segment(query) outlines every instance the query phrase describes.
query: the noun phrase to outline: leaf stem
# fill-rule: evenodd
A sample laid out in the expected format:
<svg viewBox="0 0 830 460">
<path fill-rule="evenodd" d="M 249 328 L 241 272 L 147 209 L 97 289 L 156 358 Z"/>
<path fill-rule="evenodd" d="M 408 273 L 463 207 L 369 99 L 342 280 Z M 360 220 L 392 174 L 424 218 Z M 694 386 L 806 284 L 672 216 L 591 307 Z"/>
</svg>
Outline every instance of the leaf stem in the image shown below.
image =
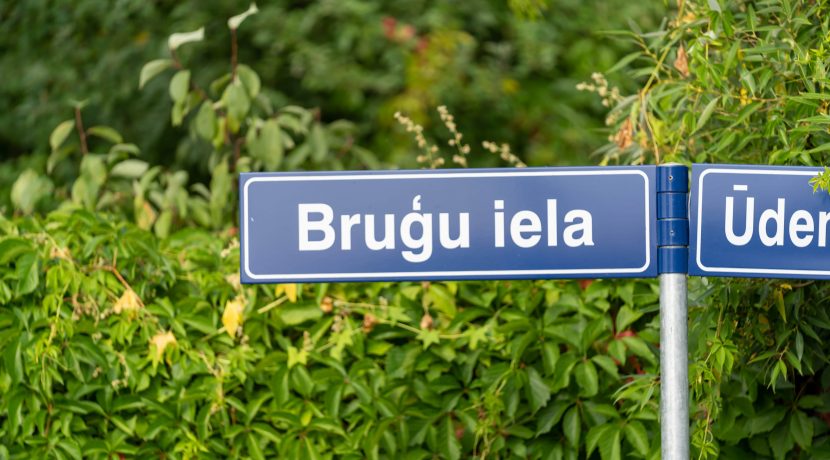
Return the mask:
<svg viewBox="0 0 830 460">
<path fill-rule="evenodd" d="M 76 129 L 79 135 L 81 152 L 85 155 L 89 153 L 88 148 L 87 142 L 86 135 L 83 124 L 81 114 L 81 110 L 79 106 L 75 106 L 75 121 Z"/>
</svg>

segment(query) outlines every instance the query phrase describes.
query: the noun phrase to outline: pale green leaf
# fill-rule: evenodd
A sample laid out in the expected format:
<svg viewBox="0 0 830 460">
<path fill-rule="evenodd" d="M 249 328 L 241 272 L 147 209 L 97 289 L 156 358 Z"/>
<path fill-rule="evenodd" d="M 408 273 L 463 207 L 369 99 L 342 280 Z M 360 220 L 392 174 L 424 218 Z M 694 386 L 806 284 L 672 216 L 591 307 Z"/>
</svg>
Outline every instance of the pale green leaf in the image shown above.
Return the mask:
<svg viewBox="0 0 830 460">
<path fill-rule="evenodd" d="M 70 133 L 74 125 L 74 120 L 70 119 L 62 122 L 56 126 L 50 135 L 49 139 L 49 143 L 52 150 L 57 150 L 64 142 Z"/>
<path fill-rule="evenodd" d="M 190 70 L 179 70 L 173 77 L 170 82 L 169 89 L 169 93 L 174 102 L 183 103 L 188 93 L 190 81 Z"/>
<path fill-rule="evenodd" d="M 252 3 L 246 11 L 238 15 L 231 17 L 228 21 L 228 27 L 235 30 L 239 27 L 242 22 L 250 16 L 254 15 L 259 11 L 255 3 Z"/>
<path fill-rule="evenodd" d="M 145 84 L 165 70 L 170 69 L 173 65 L 173 61 L 170 59 L 158 59 L 146 63 L 141 69 L 139 81 L 139 89 L 142 89 Z"/>
<path fill-rule="evenodd" d="M 175 33 L 169 36 L 168 41 L 168 46 L 171 50 L 175 50 L 184 44 L 202 41 L 204 38 L 204 26 L 198 29 L 190 32 Z"/>
<path fill-rule="evenodd" d="M 123 136 L 114 129 L 108 126 L 94 126 L 87 129 L 87 134 L 94 136 L 107 140 L 115 144 L 121 144 L 123 141 Z"/>
<path fill-rule="evenodd" d="M 116 164 L 110 171 L 110 175 L 116 177 L 121 177 L 133 179 L 137 178 L 144 174 L 148 170 L 149 166 L 147 162 L 136 159 L 126 159 Z"/>
<path fill-rule="evenodd" d="M 700 115 L 696 123 L 695 128 L 692 134 L 700 131 L 707 122 L 716 108 L 719 98 L 713 98 L 706 106 Z"/>
</svg>

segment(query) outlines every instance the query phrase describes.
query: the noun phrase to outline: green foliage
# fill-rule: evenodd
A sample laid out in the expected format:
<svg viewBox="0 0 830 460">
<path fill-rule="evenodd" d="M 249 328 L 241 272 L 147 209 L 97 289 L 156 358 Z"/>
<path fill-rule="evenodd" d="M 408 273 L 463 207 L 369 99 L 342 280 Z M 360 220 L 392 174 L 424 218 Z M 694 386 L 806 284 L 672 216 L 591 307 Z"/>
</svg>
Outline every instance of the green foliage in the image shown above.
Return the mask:
<svg viewBox="0 0 830 460">
<path fill-rule="evenodd" d="M 295 105 L 317 109 L 314 116 L 325 123 L 345 118 L 355 124 L 353 145 L 369 147 L 384 163 L 408 167 L 416 166 L 407 141 L 391 129 L 393 112 L 401 110 L 423 123 L 433 107 L 444 104 L 465 119 L 463 128 L 475 146 L 485 139 L 510 143 L 530 164 L 592 163 L 589 154 L 601 145 L 602 106 L 587 95 L 574 92 L 573 87 L 593 70 L 603 70 L 632 49 L 602 32 L 626 27 L 631 18 L 646 28 L 656 27 L 661 1 L 514 0 L 449 2 L 378 0 L 311 1 L 281 0 L 259 4 L 259 12 L 239 24 L 239 59 L 260 76 L 265 91 L 259 97 L 277 108 Z M 108 124 L 138 144 L 148 162 L 185 168 L 199 181 L 209 178 L 206 147 L 167 123 L 164 115 L 174 107 L 163 102 L 174 67 L 167 52 L 170 34 L 204 29 L 204 40 L 180 45 L 178 59 L 193 71 L 192 81 L 204 88 L 231 69 L 227 20 L 249 5 L 229 0 L 164 2 L 84 0 L 62 3 L 35 0 L 0 4 L 0 68 L 6 77 L 0 91 L 0 150 L 14 155 L 48 151 L 49 130 L 64 119 L 71 98 L 90 100 L 85 116 L 89 125 Z M 153 59 L 156 64 L 141 71 L 143 64 Z M 626 88 L 633 88 L 633 81 L 621 81 Z M 484 157 L 481 165 L 493 165 Z"/>
<path fill-rule="evenodd" d="M 295 291 L 287 286 L 240 287 L 238 276 L 238 244 L 229 234 L 186 229 L 162 240 L 134 225 L 85 210 L 58 211 L 42 219 L 22 218 L 0 224 L 0 317 L 3 358 L 0 368 L 0 386 L 5 416 L 0 421 L 0 437 L 10 458 L 105 458 L 114 456 L 190 458 L 207 454 L 229 458 L 392 458 L 471 457 L 574 458 L 586 436 L 605 458 L 620 458 L 621 448 L 644 456 L 658 452 L 642 421 L 653 427 L 657 406 L 633 386 L 615 399 L 612 394 L 625 380 L 644 378 L 636 373 L 654 370 L 655 324 L 636 322 L 625 331 L 616 331 L 610 315 L 624 308 L 640 311 L 654 310 L 657 296 L 651 283 L 594 282 L 583 291 L 576 282 L 393 283 L 306 285 Z M 228 332 L 228 311 L 240 306 L 237 328 Z"/>
<path fill-rule="evenodd" d="M 642 47 L 619 65 L 635 78 L 645 79 L 642 88 L 634 95 L 622 97 L 609 114 L 615 141 L 604 149 L 605 161 L 646 162 L 664 161 L 765 164 L 827 165 L 828 138 L 827 53 L 830 10 L 825 2 L 787 1 L 752 2 L 686 1 L 659 32 L 623 34 Z M 815 282 L 692 278 L 690 312 L 690 379 L 692 387 L 693 447 L 696 458 L 827 458 L 830 454 L 827 417 L 830 374 L 825 350 L 830 322 L 825 306 L 828 290 L 826 283 Z M 826 188 L 830 177 L 826 172 L 810 182 L 814 188 Z"/>
</svg>

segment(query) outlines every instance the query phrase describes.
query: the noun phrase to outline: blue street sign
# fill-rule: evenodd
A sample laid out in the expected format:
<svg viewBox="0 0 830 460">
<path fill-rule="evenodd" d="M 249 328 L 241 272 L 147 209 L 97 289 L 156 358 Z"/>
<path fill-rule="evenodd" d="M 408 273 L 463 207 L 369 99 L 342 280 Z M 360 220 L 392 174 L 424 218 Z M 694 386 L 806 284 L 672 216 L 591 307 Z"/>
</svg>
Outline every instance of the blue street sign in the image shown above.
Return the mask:
<svg viewBox="0 0 830 460">
<path fill-rule="evenodd" d="M 814 192 L 808 181 L 822 170 L 815 168 L 719 165 L 693 165 L 691 203 L 690 230 L 692 234 L 690 246 L 689 275 L 830 279 L 830 249 L 828 245 L 828 228 L 830 224 L 830 196 L 823 191 Z"/>
<path fill-rule="evenodd" d="M 509 170 L 464 170 L 316 173 L 249 173 L 240 175 L 241 277 L 245 283 L 454 279 L 656 277 L 655 166 L 640 167 L 536 168 Z"/>
</svg>

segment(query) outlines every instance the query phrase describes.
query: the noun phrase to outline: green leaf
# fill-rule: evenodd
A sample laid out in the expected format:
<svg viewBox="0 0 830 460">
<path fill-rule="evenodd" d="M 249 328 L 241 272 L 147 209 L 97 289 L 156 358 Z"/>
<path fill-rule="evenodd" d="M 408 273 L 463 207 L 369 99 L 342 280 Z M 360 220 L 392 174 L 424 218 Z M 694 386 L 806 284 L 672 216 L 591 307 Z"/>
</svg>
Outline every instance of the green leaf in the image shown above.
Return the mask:
<svg viewBox="0 0 830 460">
<path fill-rule="evenodd" d="M 231 179 L 227 160 L 222 160 L 214 167 L 211 180 L 209 208 L 211 217 L 211 221 L 214 228 L 221 228 L 224 222 L 224 211 L 228 203 L 228 197 L 231 192 Z"/>
<path fill-rule="evenodd" d="M 141 69 L 139 81 L 139 89 L 142 89 L 146 84 L 148 82 L 165 70 L 171 68 L 174 62 L 170 59 L 158 59 L 146 63 Z"/>
<path fill-rule="evenodd" d="M 315 321 L 323 316 L 319 306 L 312 304 L 307 304 L 305 305 L 290 305 L 279 308 L 278 316 L 285 325 L 290 326 L 295 326 L 308 321 Z"/>
<path fill-rule="evenodd" d="M 455 427 L 451 417 L 447 416 L 443 418 L 443 421 L 439 433 L 439 450 L 445 459 L 450 460 L 458 460 L 461 456 L 461 448 L 460 443 L 456 437 L 455 432 Z"/>
<path fill-rule="evenodd" d="M 201 105 L 195 119 L 195 130 L 198 135 L 207 141 L 211 141 L 215 137 L 217 126 L 217 119 L 215 111 L 210 100 L 206 100 Z"/>
<path fill-rule="evenodd" d="M 526 372 L 529 384 L 527 388 L 528 392 L 528 397 L 532 411 L 532 413 L 535 413 L 541 408 L 547 405 L 551 395 L 550 389 L 536 370 L 534 367 L 527 367 Z"/>
<path fill-rule="evenodd" d="M 16 340 L 9 341 L 4 347 L 3 354 L 5 370 L 11 379 L 12 383 L 16 384 L 22 381 L 24 376 L 22 352 L 24 338 L 23 334 L 16 336 Z M 10 407 L 9 412 L 10 416 L 14 412 Z M 22 405 L 22 397 L 19 403 Z"/>
<path fill-rule="evenodd" d="M 240 82 L 236 81 L 230 84 L 226 89 L 223 95 L 223 102 L 227 108 L 228 122 L 228 126 L 231 131 L 235 133 L 239 131 L 242 122 L 245 118 L 250 108 L 250 100 L 247 92 Z"/>
<path fill-rule="evenodd" d="M 190 81 L 190 70 L 180 70 L 172 78 L 169 85 L 169 93 L 173 101 L 177 103 L 183 104 L 188 94 Z"/>
<path fill-rule="evenodd" d="M 800 331 L 797 331 L 795 341 L 796 355 L 799 361 L 801 360 L 803 356 L 804 346 L 804 340 L 802 335 Z"/>
<path fill-rule="evenodd" d="M 131 159 L 127 159 L 116 164 L 110 171 L 110 176 L 134 179 L 141 177 L 149 168 L 149 164 L 143 160 Z"/>
<path fill-rule="evenodd" d="M 560 354 L 559 346 L 552 342 L 548 341 L 543 343 L 541 348 L 544 368 L 546 375 L 553 375 L 556 367 L 556 364 L 559 358 Z"/>
<path fill-rule="evenodd" d="M 693 134 L 701 130 L 711 116 L 719 101 L 719 98 L 715 97 L 709 102 L 701 113 L 698 119 L 694 131 L 691 133 Z"/>
<path fill-rule="evenodd" d="M 599 450 L 602 460 L 621 460 L 621 434 L 618 426 L 612 425 L 610 429 L 598 441 Z"/>
<path fill-rule="evenodd" d="M 567 402 L 561 400 L 557 400 L 542 410 L 536 418 L 538 421 L 536 436 L 549 432 L 556 423 L 558 423 L 569 406 Z"/>
<path fill-rule="evenodd" d="M 630 325 L 639 319 L 643 314 L 641 311 L 633 311 L 630 307 L 626 305 L 621 308 L 618 313 L 616 319 L 616 328 L 617 332 L 621 332 L 625 330 Z"/>
<path fill-rule="evenodd" d="M 309 144 L 311 151 L 312 160 L 317 163 L 323 162 L 328 153 L 328 145 L 322 125 L 319 123 L 313 123 L 309 136 Z"/>
<path fill-rule="evenodd" d="M 264 123 L 262 127 L 259 131 L 258 137 L 254 137 L 249 144 L 249 148 L 253 157 L 260 160 L 263 164 L 266 170 L 273 171 L 278 170 L 282 162 L 284 154 L 283 134 L 276 120 L 270 119 Z"/>
<path fill-rule="evenodd" d="M 596 425 L 590 429 L 586 436 L 586 457 L 590 457 L 591 453 L 594 451 L 600 440 L 600 439 L 604 437 L 607 432 L 614 428 L 610 425 L 606 424 Z"/>
<path fill-rule="evenodd" d="M 248 9 L 244 12 L 238 15 L 231 17 L 228 21 L 228 27 L 233 30 L 236 30 L 242 22 L 250 16 L 255 14 L 259 11 L 255 3 L 251 3 Z"/>
<path fill-rule="evenodd" d="M 39 283 L 38 269 L 39 269 L 37 254 L 33 252 L 29 252 L 19 257 L 16 262 L 16 270 L 17 284 L 15 290 L 16 294 L 19 296 L 31 293 L 36 289 Z"/>
<path fill-rule="evenodd" d="M 813 424 L 809 417 L 803 411 L 794 411 L 790 417 L 790 432 L 796 443 L 804 449 L 808 449 L 812 445 L 813 431 Z"/>
<path fill-rule="evenodd" d="M 123 137 L 116 130 L 111 127 L 107 126 L 102 126 L 94 126 L 87 129 L 87 134 L 94 136 L 107 140 L 115 144 L 121 144 L 123 141 Z"/>
<path fill-rule="evenodd" d="M 647 432 L 643 424 L 636 420 L 629 420 L 623 428 L 627 442 L 633 447 L 635 451 L 644 456 L 647 455 L 649 448 L 649 441 Z"/>
<path fill-rule="evenodd" d="M 15 208 L 25 214 L 31 214 L 34 210 L 37 204 L 44 198 L 52 193 L 53 187 L 52 181 L 47 178 L 40 175 L 32 169 L 28 168 L 19 175 L 12 187 L 10 197 L 11 201 Z"/>
<path fill-rule="evenodd" d="M 578 406 L 574 405 L 566 413 L 563 420 L 563 428 L 565 435 L 571 446 L 579 446 L 579 442 L 581 430 L 581 424 Z"/>
<path fill-rule="evenodd" d="M 237 74 L 240 80 L 246 89 L 250 98 L 253 99 L 259 94 L 261 87 L 261 82 L 258 74 L 246 65 L 240 64 L 237 68 Z"/>
<path fill-rule="evenodd" d="M 248 453 L 250 457 L 256 460 L 265 460 L 263 453 L 257 439 L 252 432 L 247 432 L 247 445 Z"/>
<path fill-rule="evenodd" d="M 574 370 L 575 377 L 580 390 L 580 394 L 586 397 L 592 397 L 596 395 L 598 391 L 598 377 L 596 369 L 593 363 L 589 360 L 578 364 Z"/>
<path fill-rule="evenodd" d="M 70 119 L 64 121 L 57 125 L 51 133 L 49 139 L 49 143 L 52 150 L 57 150 L 65 141 L 68 136 L 72 130 L 74 126 L 74 119 Z"/>
<path fill-rule="evenodd" d="M 617 366 L 611 358 L 607 356 L 601 355 L 595 355 L 590 359 L 598 366 L 615 379 L 619 378 L 618 370 Z"/>
<path fill-rule="evenodd" d="M 198 42 L 204 40 L 204 26 L 191 32 L 174 33 L 168 37 L 168 47 L 174 51 L 184 44 Z"/>
<path fill-rule="evenodd" d="M 318 460 L 320 457 L 311 440 L 309 436 L 304 439 L 304 454 L 303 458 L 310 460 Z"/>
<path fill-rule="evenodd" d="M 425 329 L 421 329 L 417 334 L 416 338 L 422 342 L 424 350 L 428 349 L 431 344 L 440 344 L 440 336 L 439 331 L 435 330 Z"/>
</svg>

